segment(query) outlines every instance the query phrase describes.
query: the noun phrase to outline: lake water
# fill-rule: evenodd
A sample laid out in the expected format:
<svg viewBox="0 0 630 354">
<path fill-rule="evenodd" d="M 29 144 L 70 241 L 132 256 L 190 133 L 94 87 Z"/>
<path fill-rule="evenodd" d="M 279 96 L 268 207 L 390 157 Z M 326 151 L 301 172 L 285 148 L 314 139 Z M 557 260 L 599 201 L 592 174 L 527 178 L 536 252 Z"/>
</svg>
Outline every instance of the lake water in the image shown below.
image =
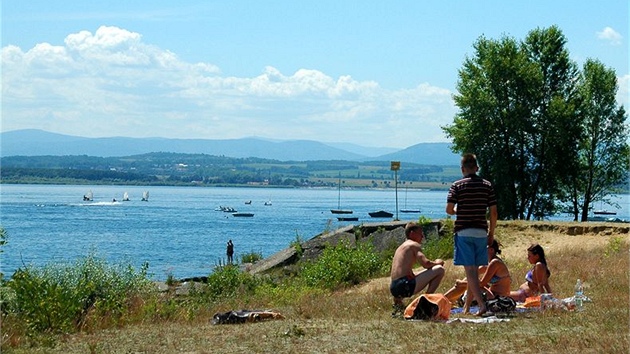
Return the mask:
<svg viewBox="0 0 630 354">
<path fill-rule="evenodd" d="M 382 210 L 396 214 L 396 194 L 394 190 L 341 190 L 341 208 L 353 210 L 359 221 L 351 222 L 339 222 L 329 209 L 337 209 L 339 192 L 335 189 L 302 189 L 100 186 L 16 185 L 0 185 L 0 212 L 1 224 L 8 233 L 8 241 L 0 255 L 0 270 L 9 277 L 17 268 L 27 265 L 41 266 L 52 262 L 73 261 L 92 252 L 110 262 L 128 261 L 138 267 L 145 262 L 149 262 L 149 271 L 154 279 L 163 280 L 170 274 L 178 278 L 208 275 L 219 262 L 225 260 L 226 242 L 231 238 L 235 245 L 235 260 L 240 260 L 240 255 L 251 252 L 261 253 L 265 257 L 285 248 L 299 236 L 302 240 L 306 240 L 326 230 L 333 230 L 350 223 L 375 222 L 391 219 L 376 219 L 369 217 L 368 212 Z M 417 220 L 420 215 L 432 218 L 444 218 L 446 191 L 405 190 L 398 188 L 398 217 L 402 220 Z M 617 196 L 617 202 L 622 205 L 616 216 L 630 221 L 629 195 Z M 230 206 L 241 212 L 254 213 L 252 218 L 237 218 L 228 213 L 214 210 L 219 206 Z M 83 202 L 82 198 L 90 189 L 94 195 L 94 202 Z M 113 198 L 120 200 L 127 191 L 131 200 L 127 202 L 112 202 Z M 421 214 L 401 213 L 401 209 L 421 209 Z M 142 193 L 148 190 L 151 194 L 148 202 L 141 201 Z M 567 215 L 553 218 L 569 220 Z"/>
</svg>

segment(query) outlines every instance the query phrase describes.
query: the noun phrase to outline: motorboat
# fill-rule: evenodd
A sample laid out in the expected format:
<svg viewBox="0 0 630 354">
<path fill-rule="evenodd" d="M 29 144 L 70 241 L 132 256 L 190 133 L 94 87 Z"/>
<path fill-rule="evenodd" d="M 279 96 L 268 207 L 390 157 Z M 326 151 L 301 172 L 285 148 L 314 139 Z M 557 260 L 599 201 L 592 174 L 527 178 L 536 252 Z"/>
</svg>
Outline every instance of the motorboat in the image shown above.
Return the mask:
<svg viewBox="0 0 630 354">
<path fill-rule="evenodd" d="M 370 217 L 377 218 L 388 218 L 393 217 L 393 213 L 392 213 L 385 211 L 382 210 L 374 212 L 369 212 Z"/>
</svg>

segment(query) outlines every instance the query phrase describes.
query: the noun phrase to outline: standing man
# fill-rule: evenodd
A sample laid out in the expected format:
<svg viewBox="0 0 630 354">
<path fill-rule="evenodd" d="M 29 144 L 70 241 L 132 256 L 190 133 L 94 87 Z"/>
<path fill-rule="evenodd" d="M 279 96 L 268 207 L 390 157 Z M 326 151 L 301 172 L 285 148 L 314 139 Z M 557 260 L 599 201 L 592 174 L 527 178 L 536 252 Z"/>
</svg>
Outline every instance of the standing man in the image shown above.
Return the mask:
<svg viewBox="0 0 630 354">
<path fill-rule="evenodd" d="M 447 215 L 456 215 L 454 230 L 455 249 L 454 256 L 454 265 L 463 265 L 468 281 L 468 294 L 463 311 L 468 314 L 473 297 L 479 305 L 479 311 L 475 314 L 481 316 L 487 311 L 480 286 L 478 274 L 478 266 L 487 265 L 487 246 L 492 244 L 494 239 L 494 232 L 497 220 L 497 204 L 495 192 L 491 183 L 477 175 L 478 168 L 477 157 L 473 154 L 464 154 L 461 160 L 461 170 L 464 178 L 456 181 L 450 187 L 447 198 L 446 211 Z M 485 216 L 489 210 L 489 223 Z"/>
<path fill-rule="evenodd" d="M 394 299 L 394 311 L 391 316 L 397 316 L 404 311 L 403 298 L 410 297 L 427 287 L 426 293 L 434 293 L 438 287 L 445 273 L 443 260 L 439 259 L 432 261 L 428 259 L 421 251 L 421 243 L 424 237 L 422 226 L 413 222 L 406 224 L 405 231 L 406 239 L 396 250 L 392 260 L 390 291 Z M 426 269 L 414 275 L 413 269 L 417 262 Z"/>
<path fill-rule="evenodd" d="M 227 256 L 227 260 L 228 264 L 232 264 L 233 262 L 234 246 L 232 240 L 230 239 L 227 244 L 227 248 L 226 252 Z"/>
</svg>

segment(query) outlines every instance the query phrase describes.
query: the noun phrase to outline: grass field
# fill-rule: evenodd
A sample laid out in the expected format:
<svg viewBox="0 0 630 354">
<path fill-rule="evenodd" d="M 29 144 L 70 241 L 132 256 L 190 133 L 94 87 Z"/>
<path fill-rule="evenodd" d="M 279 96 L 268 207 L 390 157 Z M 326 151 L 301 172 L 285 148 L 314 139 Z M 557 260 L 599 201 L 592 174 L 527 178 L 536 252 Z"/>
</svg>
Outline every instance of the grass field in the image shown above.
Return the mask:
<svg viewBox="0 0 630 354">
<path fill-rule="evenodd" d="M 550 283 L 557 298 L 571 297 L 577 277 L 585 282 L 585 294 L 594 301 L 586 304 L 583 312 L 555 310 L 517 314 L 507 322 L 487 324 L 473 324 L 420 321 L 409 322 L 391 317 L 391 299 L 388 289 L 389 281 L 387 277 L 373 279 L 357 286 L 333 292 L 296 293 L 281 301 L 272 297 L 234 298 L 214 306 L 193 308 L 195 313 L 181 314 L 170 319 L 147 320 L 117 328 L 88 330 L 81 333 L 62 335 L 50 346 L 30 346 L 27 339 L 2 335 L 2 352 L 27 353 L 229 353 L 237 352 L 272 353 L 415 353 L 419 352 L 456 353 L 628 353 L 630 349 L 630 320 L 629 243 L 628 227 L 600 231 L 595 226 L 581 235 L 569 236 L 566 227 L 533 227 L 528 222 L 501 222 L 496 236 L 504 245 L 503 256 L 512 274 L 512 289 L 517 289 L 529 267 L 526 260 L 526 248 L 532 243 L 540 243 L 545 249 L 551 272 Z M 239 325 L 211 325 L 211 319 L 215 312 L 239 309 L 272 309 L 283 314 L 286 319 Z M 446 276 L 438 291 L 444 293 L 463 273 L 463 269 L 447 261 Z"/>
</svg>

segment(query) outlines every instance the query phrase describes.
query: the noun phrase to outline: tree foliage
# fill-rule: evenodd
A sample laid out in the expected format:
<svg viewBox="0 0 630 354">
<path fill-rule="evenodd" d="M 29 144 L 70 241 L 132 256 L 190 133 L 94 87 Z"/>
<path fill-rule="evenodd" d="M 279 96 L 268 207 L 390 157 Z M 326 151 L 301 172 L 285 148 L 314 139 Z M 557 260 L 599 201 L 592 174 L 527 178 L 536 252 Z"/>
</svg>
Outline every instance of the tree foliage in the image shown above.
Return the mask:
<svg viewBox="0 0 630 354">
<path fill-rule="evenodd" d="M 627 142 L 628 134 L 628 127 L 625 123 L 627 116 L 624 107 L 616 105 L 615 94 L 618 88 L 616 76 L 614 70 L 606 68 L 601 62 L 590 59 L 584 64 L 582 77 L 579 83 L 579 91 L 581 99 L 580 113 L 583 117 L 583 134 L 578 152 L 577 167 L 570 176 L 568 188 L 569 204 L 576 220 L 586 221 L 594 201 L 605 201 L 609 193 L 619 191 L 621 182 L 627 181 L 630 168 L 630 149 Z"/>
<path fill-rule="evenodd" d="M 447 135 L 452 138 L 454 152 L 472 152 L 478 155 L 482 175 L 494 182 L 497 193 L 499 217 L 503 219 L 539 219 L 554 213 L 560 208 L 565 208 L 568 201 L 590 201 L 599 200 L 627 177 L 621 172 L 628 163 L 621 163 L 628 136 L 623 108 L 614 110 L 615 85 L 603 84 L 590 89 L 612 101 L 589 99 L 584 83 L 598 80 L 607 70 L 584 69 L 582 76 L 576 64 L 570 60 L 565 37 L 557 27 L 532 30 L 522 43 L 510 37 L 494 40 L 481 37 L 474 43 L 475 55 L 466 59 L 460 71 L 455 102 L 459 109 L 452 124 L 443 128 Z M 587 163 L 586 150 L 589 145 L 587 136 L 598 136 L 603 133 L 616 144 L 605 152 L 596 149 L 601 168 L 594 170 L 596 165 Z M 594 194 L 583 181 L 576 182 L 587 171 L 600 175 L 591 182 L 599 192 Z M 601 119 L 607 112 L 614 112 L 606 125 L 593 121 L 596 114 Z M 589 204 L 583 202 L 578 204 L 588 210 Z M 614 124 L 608 133 L 602 132 Z"/>
</svg>

